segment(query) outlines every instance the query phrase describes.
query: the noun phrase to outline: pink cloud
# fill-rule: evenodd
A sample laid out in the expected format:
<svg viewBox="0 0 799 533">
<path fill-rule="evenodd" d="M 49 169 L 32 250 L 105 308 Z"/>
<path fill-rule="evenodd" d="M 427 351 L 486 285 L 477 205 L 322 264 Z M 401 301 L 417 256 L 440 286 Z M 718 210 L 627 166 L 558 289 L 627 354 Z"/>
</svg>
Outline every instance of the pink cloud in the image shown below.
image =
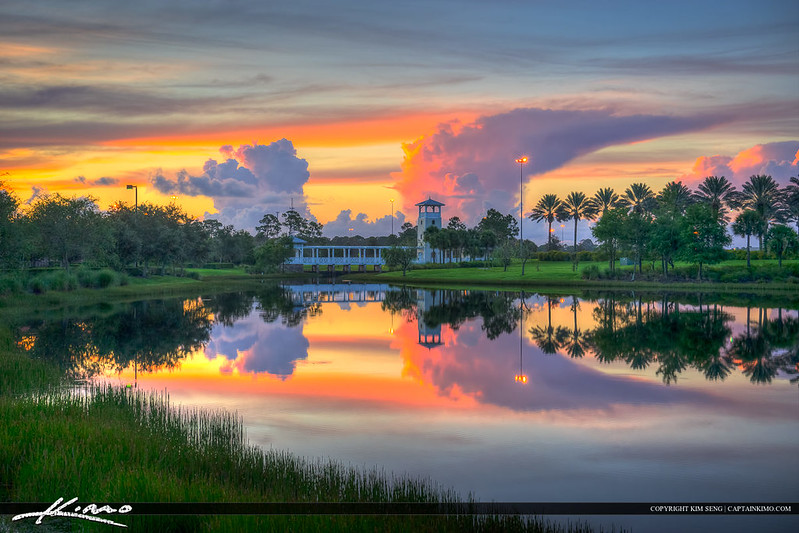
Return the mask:
<svg viewBox="0 0 799 533">
<path fill-rule="evenodd" d="M 724 176 L 739 188 L 751 175 L 762 174 L 770 175 L 781 184 L 787 184 L 789 177 L 799 175 L 799 141 L 787 141 L 756 145 L 752 147 L 741 151 L 734 156 L 727 156 L 719 155 L 698 157 L 690 173 L 686 174 L 681 177 L 689 186 L 694 185 L 706 177 L 711 175 Z"/>
<path fill-rule="evenodd" d="M 561 167 L 578 157 L 609 146 L 638 142 L 669 135 L 701 130 L 721 122 L 723 118 L 712 116 L 682 117 L 647 115 L 618 115 L 610 110 L 551 110 L 527 108 L 477 119 L 474 123 L 464 125 L 456 122 L 441 124 L 435 133 L 404 145 L 405 156 L 396 186 L 407 202 L 405 208 L 413 212 L 413 204 L 430 196 L 446 203 L 448 216 L 457 215 L 473 224 L 490 207 L 505 213 L 518 209 L 519 191 L 519 167 L 514 160 L 524 154 L 531 158 L 524 170 L 526 176 L 541 174 Z"/>
</svg>

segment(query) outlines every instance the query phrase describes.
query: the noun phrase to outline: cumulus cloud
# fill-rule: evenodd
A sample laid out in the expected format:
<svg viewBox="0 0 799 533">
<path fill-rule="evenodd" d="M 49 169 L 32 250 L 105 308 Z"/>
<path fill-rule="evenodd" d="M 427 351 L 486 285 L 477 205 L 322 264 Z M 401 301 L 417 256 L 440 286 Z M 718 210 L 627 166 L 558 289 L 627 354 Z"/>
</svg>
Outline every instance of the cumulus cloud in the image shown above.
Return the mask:
<svg viewBox="0 0 799 533">
<path fill-rule="evenodd" d="M 357 214 L 353 219 L 352 214 L 352 210 L 346 209 L 341 211 L 335 219 L 330 221 L 325 224 L 323 232 L 327 237 L 342 236 L 350 236 L 359 235 L 365 237 L 390 235 L 392 229 L 392 223 L 391 216 L 387 215 L 372 221 L 369 220 L 366 214 L 362 213 Z M 395 234 L 398 234 L 402 225 L 406 220 L 404 213 L 397 212 L 393 221 L 393 229 Z"/>
<path fill-rule="evenodd" d="M 220 162 L 212 158 L 204 163 L 202 175 L 193 175 L 184 169 L 171 178 L 159 172 L 151 178 L 153 185 L 163 194 L 178 194 L 192 196 L 204 195 L 213 198 L 215 207 L 220 213 L 214 217 L 226 224 L 232 224 L 239 228 L 252 230 L 265 213 L 286 210 L 295 197 L 294 208 L 308 216 L 303 196 L 303 187 L 310 177 L 307 160 L 298 157 L 292 142 L 285 138 L 266 145 L 255 143 L 234 148 L 229 145 L 221 146 L 220 153 L 226 158 Z"/>
<path fill-rule="evenodd" d="M 403 146 L 405 156 L 396 186 L 409 204 L 404 207 L 409 208 L 415 203 L 430 196 L 446 203 L 448 212 L 473 224 L 489 207 L 507 213 L 518 209 L 519 167 L 514 160 L 524 154 L 531 158 L 524 170 L 527 176 L 541 174 L 558 168 L 580 156 L 611 146 L 704 129 L 725 120 L 719 116 L 678 117 L 651 115 L 618 115 L 610 110 L 554 110 L 523 108 L 501 114 L 481 117 L 471 124 L 449 123 L 440 125 L 435 133 Z"/>
<path fill-rule="evenodd" d="M 228 360 L 221 368 L 222 373 L 230 373 L 235 369 L 241 374 L 269 374 L 284 380 L 293 374 L 297 361 L 307 359 L 309 343 L 303 334 L 301 327 L 287 328 L 278 323 L 264 323 L 257 314 L 253 314 L 230 325 L 216 325 L 212 332 L 212 339 L 205 348 L 205 356 L 211 360 L 222 356 Z"/>
<path fill-rule="evenodd" d="M 757 145 L 741 151 L 734 156 L 721 155 L 703 156 L 697 158 L 690 172 L 682 176 L 687 185 L 695 185 L 706 177 L 711 175 L 724 176 L 739 188 L 751 176 L 757 174 L 771 175 L 774 179 L 784 185 L 788 183 L 789 177 L 799 175 L 799 141 L 785 141 Z"/>
</svg>

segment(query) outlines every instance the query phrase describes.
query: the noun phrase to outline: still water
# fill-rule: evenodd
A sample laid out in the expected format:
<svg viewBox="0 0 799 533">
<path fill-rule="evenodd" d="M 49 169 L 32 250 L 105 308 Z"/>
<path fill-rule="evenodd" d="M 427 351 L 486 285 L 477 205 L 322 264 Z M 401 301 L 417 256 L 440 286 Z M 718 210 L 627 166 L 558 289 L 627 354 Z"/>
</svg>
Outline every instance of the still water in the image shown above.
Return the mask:
<svg viewBox="0 0 799 533">
<path fill-rule="evenodd" d="M 34 319 L 20 329 L 19 342 L 37 356 L 55 358 L 66 372 L 169 392 L 172 402 L 237 411 L 243 418 L 251 443 L 314 458 L 331 458 L 341 463 L 430 479 L 483 501 L 582 502 L 773 503 L 799 501 L 799 385 L 799 316 L 796 307 L 740 299 L 731 305 L 709 295 L 606 294 L 581 297 L 470 290 L 434 291 L 374 285 L 268 285 L 252 291 L 185 299 L 143 301 L 128 305 L 108 305 L 52 320 Z M 797 517 L 589 517 L 592 524 L 632 526 L 636 531 L 794 529 Z"/>
</svg>

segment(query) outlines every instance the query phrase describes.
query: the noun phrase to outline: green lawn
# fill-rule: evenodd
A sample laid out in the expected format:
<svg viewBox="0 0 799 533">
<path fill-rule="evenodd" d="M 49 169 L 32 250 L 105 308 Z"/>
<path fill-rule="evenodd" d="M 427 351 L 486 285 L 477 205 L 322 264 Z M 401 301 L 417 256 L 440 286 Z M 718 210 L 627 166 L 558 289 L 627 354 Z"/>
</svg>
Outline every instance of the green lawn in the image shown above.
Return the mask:
<svg viewBox="0 0 799 533">
<path fill-rule="evenodd" d="M 515 285 L 604 286 L 615 288 L 638 286 L 696 287 L 696 281 L 683 281 L 677 282 L 670 280 L 646 281 L 610 280 L 585 281 L 581 274 L 583 270 L 595 265 L 601 272 L 608 268 L 607 262 L 581 262 L 575 271 L 571 262 L 552 262 L 535 260 L 527 262 L 524 275 L 521 274 L 521 264 L 517 262 L 509 266 L 506 270 L 501 267 L 480 268 L 448 267 L 421 268 L 408 271 L 404 277 L 401 270 L 367 275 L 369 279 L 410 283 L 477 284 Z M 785 288 L 799 290 L 799 286 L 789 282 L 717 283 L 702 281 L 703 290 L 709 286 L 766 288 Z M 731 260 L 709 267 L 714 270 L 745 271 L 746 260 Z M 777 260 L 760 260 L 752 262 L 753 269 L 778 269 Z M 687 263 L 676 262 L 676 269 L 688 269 L 693 273 L 696 267 Z M 783 261 L 783 268 L 799 266 L 799 260 Z M 617 267 L 617 271 L 628 272 L 632 278 L 633 266 Z M 652 268 L 651 261 L 643 264 L 645 273 Z M 352 275 L 353 280 L 362 280 L 367 278 L 360 275 Z M 657 263 L 655 271 L 660 268 Z"/>
</svg>

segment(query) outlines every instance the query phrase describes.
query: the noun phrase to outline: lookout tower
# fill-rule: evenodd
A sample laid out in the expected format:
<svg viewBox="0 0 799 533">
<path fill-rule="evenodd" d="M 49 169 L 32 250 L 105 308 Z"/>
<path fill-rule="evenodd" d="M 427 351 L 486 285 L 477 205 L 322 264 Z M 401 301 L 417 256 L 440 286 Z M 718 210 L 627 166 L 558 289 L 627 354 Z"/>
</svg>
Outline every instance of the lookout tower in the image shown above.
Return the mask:
<svg viewBox="0 0 799 533">
<path fill-rule="evenodd" d="M 425 263 L 433 261 L 433 252 L 429 244 L 425 242 L 423 238 L 425 230 L 430 227 L 436 227 L 442 230 L 442 223 L 441 208 L 446 204 L 433 200 L 429 196 L 427 200 L 414 204 L 419 207 L 419 213 L 417 225 L 417 242 L 418 254 L 417 261 L 420 263 Z"/>
</svg>

